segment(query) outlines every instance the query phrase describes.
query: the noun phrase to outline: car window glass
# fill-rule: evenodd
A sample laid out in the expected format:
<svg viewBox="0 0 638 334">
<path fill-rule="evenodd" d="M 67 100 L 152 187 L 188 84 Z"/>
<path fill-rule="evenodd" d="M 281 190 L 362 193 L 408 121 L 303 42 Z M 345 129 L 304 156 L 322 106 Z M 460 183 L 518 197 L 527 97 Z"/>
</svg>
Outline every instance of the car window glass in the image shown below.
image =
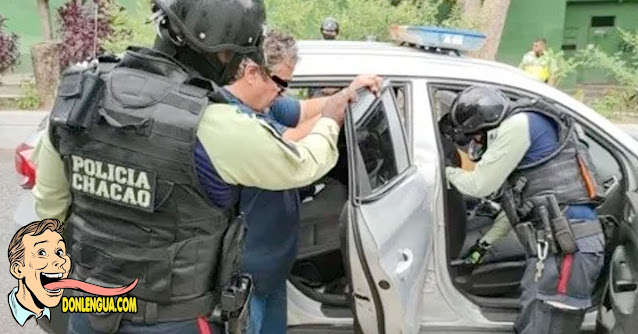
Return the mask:
<svg viewBox="0 0 638 334">
<path fill-rule="evenodd" d="M 405 157 L 405 145 L 400 133 L 396 134 L 392 132 L 387 112 L 387 105 L 378 100 L 373 106 L 356 124 L 356 139 L 362 162 L 364 165 L 366 173 L 365 177 L 369 183 L 369 189 L 374 190 L 386 184 L 409 166 L 407 161 L 401 161 L 398 165 L 396 149 L 402 150 Z M 403 143 L 403 146 L 396 146 L 397 143 Z M 406 158 L 400 160 L 407 160 Z"/>
</svg>

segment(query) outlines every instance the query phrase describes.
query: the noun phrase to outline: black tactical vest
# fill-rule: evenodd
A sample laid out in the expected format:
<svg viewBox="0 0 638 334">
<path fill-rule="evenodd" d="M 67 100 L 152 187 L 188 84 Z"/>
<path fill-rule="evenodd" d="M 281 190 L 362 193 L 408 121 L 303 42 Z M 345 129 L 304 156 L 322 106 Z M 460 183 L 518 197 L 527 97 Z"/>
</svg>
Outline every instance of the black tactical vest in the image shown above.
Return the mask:
<svg viewBox="0 0 638 334">
<path fill-rule="evenodd" d="M 595 183 L 597 179 L 597 174 L 589 153 L 587 145 L 576 125 L 571 118 L 545 102 L 542 106 L 532 104 L 528 106 L 521 106 L 511 111 L 508 117 L 521 112 L 534 112 L 544 115 L 557 125 L 559 144 L 556 150 L 541 160 L 518 166 L 514 172 L 508 177 L 508 181 L 513 187 L 522 180 L 524 184 L 521 190 L 520 204 L 525 204 L 526 200 L 535 197 L 546 195 L 554 195 L 559 205 L 594 203 L 598 202 L 602 196 L 601 187 L 595 186 L 593 192 L 586 187 L 585 178 L 588 178 Z M 550 107 L 555 113 L 547 112 Z"/>
<path fill-rule="evenodd" d="M 57 101 L 51 116 L 51 138 L 63 159 L 72 194 L 72 203 L 67 221 L 67 235 L 75 278 L 107 286 L 120 286 L 139 278 L 138 284 L 131 294 L 150 304 L 175 306 L 192 310 L 192 318 L 208 312 L 217 299 L 212 292 L 217 289 L 222 240 L 232 218 L 232 209 L 222 210 L 212 204 L 201 188 L 194 168 L 194 150 L 198 125 L 203 114 L 210 102 L 207 96 L 210 90 L 190 84 L 188 72 L 174 61 L 152 50 L 142 49 L 127 52 L 120 63 L 67 71 L 62 80 Z"/>
</svg>

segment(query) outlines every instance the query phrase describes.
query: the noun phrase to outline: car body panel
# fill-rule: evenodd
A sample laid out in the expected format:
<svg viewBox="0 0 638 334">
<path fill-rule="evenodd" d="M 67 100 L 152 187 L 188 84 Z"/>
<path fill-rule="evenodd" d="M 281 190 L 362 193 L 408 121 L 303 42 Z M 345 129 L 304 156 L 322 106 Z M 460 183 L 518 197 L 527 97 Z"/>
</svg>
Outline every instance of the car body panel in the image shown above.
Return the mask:
<svg viewBox="0 0 638 334">
<path fill-rule="evenodd" d="M 348 223 L 349 227 L 348 245 L 355 312 L 360 325 L 365 333 L 418 333 L 421 299 L 420 288 L 424 279 L 426 263 L 431 257 L 431 241 L 433 220 L 427 204 L 430 193 L 426 185 L 426 179 L 432 179 L 433 175 L 421 175 L 415 167 L 410 168 L 403 127 L 399 117 L 390 84 L 386 83 L 379 99 L 362 98 L 362 103 L 368 103 L 370 107 L 355 106 L 346 125 L 351 179 L 351 195 Z M 372 171 L 362 168 L 363 155 L 361 134 L 367 133 L 370 124 L 385 124 L 381 130 L 392 143 L 384 148 L 392 153 L 382 164 L 373 164 Z M 386 183 L 368 191 L 361 184 L 369 181 L 369 176 L 393 162 L 396 167 L 396 175 Z M 380 126 L 373 126 L 376 131 Z"/>
</svg>

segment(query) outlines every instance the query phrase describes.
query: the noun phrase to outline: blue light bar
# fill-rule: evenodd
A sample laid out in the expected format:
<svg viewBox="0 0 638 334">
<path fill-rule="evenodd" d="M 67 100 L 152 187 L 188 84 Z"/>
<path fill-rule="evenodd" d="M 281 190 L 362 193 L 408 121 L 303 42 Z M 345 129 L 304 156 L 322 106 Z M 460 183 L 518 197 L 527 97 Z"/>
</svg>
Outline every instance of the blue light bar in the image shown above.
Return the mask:
<svg viewBox="0 0 638 334">
<path fill-rule="evenodd" d="M 437 48 L 449 50 L 464 51 L 475 51 L 480 49 L 486 37 L 484 34 L 477 31 L 457 29 L 452 29 L 427 26 L 390 26 L 390 35 L 393 40 L 399 43 L 404 43 L 416 45 L 427 49 L 432 48 Z"/>
</svg>

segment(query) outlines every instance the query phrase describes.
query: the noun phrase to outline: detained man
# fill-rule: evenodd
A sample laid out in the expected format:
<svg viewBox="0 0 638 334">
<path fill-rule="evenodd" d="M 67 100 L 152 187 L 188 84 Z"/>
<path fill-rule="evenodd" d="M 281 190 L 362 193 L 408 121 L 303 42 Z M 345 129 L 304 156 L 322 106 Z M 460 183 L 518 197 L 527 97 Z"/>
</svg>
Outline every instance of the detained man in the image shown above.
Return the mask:
<svg viewBox="0 0 638 334">
<path fill-rule="evenodd" d="M 286 311 L 286 279 L 296 258 L 299 221 L 299 208 L 300 200 L 298 190 L 270 191 L 257 188 L 244 188 L 240 195 L 241 209 L 246 215 L 248 229 L 243 260 L 245 271 L 253 276 L 255 289 L 250 306 L 250 333 L 266 333 L 270 334 L 285 333 L 287 324 Z M 267 63 L 262 67 L 247 59 L 242 63 L 235 81 L 226 88 L 227 98 L 244 112 L 253 115 L 262 121 L 263 125 L 280 137 L 283 145 L 311 136 L 317 136 L 313 129 L 326 105 L 355 98 L 357 89 L 365 87 L 377 93 L 381 83 L 381 78 L 370 75 L 363 75 L 356 78 L 351 85 L 332 96 L 300 101 L 292 98 L 282 96 L 292 78 L 294 69 L 298 59 L 296 42 L 290 35 L 274 30 L 267 35 L 264 42 L 264 52 Z M 278 171 L 255 171 L 259 173 L 275 173 Z"/>
</svg>

